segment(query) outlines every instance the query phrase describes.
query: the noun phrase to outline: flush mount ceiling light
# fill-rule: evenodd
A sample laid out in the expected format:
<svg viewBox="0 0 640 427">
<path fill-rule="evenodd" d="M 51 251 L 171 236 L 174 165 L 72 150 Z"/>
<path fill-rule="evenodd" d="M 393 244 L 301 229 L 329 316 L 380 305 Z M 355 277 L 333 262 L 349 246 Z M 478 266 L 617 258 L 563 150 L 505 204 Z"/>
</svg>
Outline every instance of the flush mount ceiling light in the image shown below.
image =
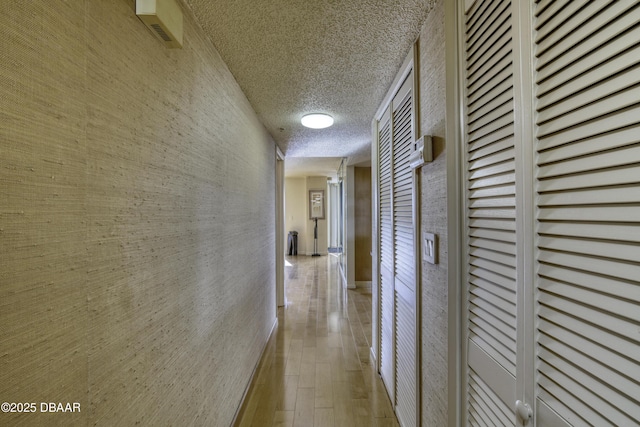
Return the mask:
<svg viewBox="0 0 640 427">
<path fill-rule="evenodd" d="M 318 113 L 308 114 L 302 117 L 301 121 L 302 125 L 309 128 L 318 129 L 326 128 L 332 125 L 334 121 L 330 115 Z"/>
</svg>

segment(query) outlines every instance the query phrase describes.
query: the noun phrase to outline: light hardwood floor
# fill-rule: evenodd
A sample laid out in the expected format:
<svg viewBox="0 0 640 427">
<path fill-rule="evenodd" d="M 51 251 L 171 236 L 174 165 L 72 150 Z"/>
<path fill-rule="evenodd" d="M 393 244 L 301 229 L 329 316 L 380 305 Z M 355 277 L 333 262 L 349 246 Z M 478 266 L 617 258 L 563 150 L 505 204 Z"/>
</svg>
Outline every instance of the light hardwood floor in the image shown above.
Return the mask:
<svg viewBox="0 0 640 427">
<path fill-rule="evenodd" d="M 236 423 L 239 427 L 260 426 L 315 427 L 394 426 L 398 425 L 385 389 L 370 360 L 371 326 L 371 294 L 364 290 L 346 290 L 341 287 L 336 256 L 318 257 L 299 256 L 287 258 L 285 277 L 286 307 L 278 309 L 278 327 L 270 339 Z"/>
</svg>

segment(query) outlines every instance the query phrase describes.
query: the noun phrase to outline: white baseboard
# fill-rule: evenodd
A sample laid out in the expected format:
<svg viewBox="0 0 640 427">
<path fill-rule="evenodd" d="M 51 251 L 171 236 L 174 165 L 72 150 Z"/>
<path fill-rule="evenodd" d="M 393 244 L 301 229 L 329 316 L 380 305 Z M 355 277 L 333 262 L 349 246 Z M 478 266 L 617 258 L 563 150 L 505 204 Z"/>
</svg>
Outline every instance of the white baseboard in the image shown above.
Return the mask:
<svg viewBox="0 0 640 427">
<path fill-rule="evenodd" d="M 356 281 L 355 283 L 355 287 L 358 288 L 368 289 L 370 290 L 372 286 L 372 282 L 370 281 Z"/>
</svg>

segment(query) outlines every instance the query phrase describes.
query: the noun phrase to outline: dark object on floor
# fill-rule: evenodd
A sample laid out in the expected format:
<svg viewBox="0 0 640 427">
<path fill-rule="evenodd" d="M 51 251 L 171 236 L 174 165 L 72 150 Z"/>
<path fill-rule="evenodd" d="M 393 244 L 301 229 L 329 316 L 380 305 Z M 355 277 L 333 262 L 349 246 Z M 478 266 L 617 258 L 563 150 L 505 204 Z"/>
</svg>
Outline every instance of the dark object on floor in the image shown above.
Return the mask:
<svg viewBox="0 0 640 427">
<path fill-rule="evenodd" d="M 298 232 L 296 231 L 290 231 L 288 235 L 288 255 L 296 255 L 297 257 L 297 242 Z"/>
</svg>

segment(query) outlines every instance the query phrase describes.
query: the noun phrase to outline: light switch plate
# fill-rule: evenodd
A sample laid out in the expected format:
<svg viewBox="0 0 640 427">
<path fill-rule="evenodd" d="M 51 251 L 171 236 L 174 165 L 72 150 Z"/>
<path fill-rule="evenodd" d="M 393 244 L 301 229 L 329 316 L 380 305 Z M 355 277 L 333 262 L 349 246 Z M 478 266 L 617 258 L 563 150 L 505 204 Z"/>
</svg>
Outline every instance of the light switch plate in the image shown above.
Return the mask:
<svg viewBox="0 0 640 427">
<path fill-rule="evenodd" d="M 438 263 L 438 235 L 431 233 L 423 232 L 423 260 L 434 265 Z"/>
</svg>

